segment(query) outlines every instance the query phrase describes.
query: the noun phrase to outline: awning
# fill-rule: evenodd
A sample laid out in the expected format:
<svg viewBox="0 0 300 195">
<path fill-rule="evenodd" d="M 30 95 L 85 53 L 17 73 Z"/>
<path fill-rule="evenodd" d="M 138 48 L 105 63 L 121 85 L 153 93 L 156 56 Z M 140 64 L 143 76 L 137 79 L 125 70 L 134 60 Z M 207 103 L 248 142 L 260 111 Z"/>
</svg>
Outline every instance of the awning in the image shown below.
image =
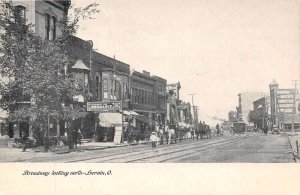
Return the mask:
<svg viewBox="0 0 300 195">
<path fill-rule="evenodd" d="M 118 113 L 100 113 L 99 116 L 99 125 L 103 127 L 113 127 L 122 125 L 122 114 Z"/>
<path fill-rule="evenodd" d="M 82 60 L 77 60 L 74 66 L 72 66 L 72 69 L 77 69 L 86 70 L 90 70 L 83 62 Z"/>
<path fill-rule="evenodd" d="M 138 116 L 139 114 L 134 111 L 130 111 L 130 114 L 134 116 Z"/>
<path fill-rule="evenodd" d="M 139 114 L 134 111 L 123 110 L 123 113 L 125 115 L 138 116 Z M 121 112 L 122 114 L 122 111 L 120 111 Z"/>
</svg>

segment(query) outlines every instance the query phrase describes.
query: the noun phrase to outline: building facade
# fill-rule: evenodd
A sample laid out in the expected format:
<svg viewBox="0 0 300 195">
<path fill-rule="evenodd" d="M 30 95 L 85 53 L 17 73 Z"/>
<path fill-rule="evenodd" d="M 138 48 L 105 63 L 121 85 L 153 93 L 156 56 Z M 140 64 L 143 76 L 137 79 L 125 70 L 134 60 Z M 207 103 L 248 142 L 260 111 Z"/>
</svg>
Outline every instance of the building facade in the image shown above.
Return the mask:
<svg viewBox="0 0 300 195">
<path fill-rule="evenodd" d="M 93 138 L 97 141 L 108 141 L 117 143 L 121 143 L 122 129 L 125 126 L 124 121 L 126 117 L 122 116 L 121 111 L 129 108 L 129 88 L 130 66 L 125 63 L 97 52 L 93 51 L 92 46 L 93 46 L 92 41 L 86 41 L 76 37 L 71 37 L 71 43 L 69 53 L 74 62 L 68 67 L 68 72 L 74 74 L 79 83 L 84 83 L 88 91 L 89 98 L 81 101 L 83 107 L 88 104 L 99 105 L 115 103 L 118 103 L 122 106 L 116 110 L 109 110 L 104 112 L 100 109 L 96 109 L 90 110 L 87 108 L 88 113 L 87 117 L 76 122 L 76 127 L 82 131 L 86 138 Z"/>
<path fill-rule="evenodd" d="M 271 119 L 270 110 L 270 99 L 267 95 L 266 97 L 263 97 L 254 101 L 253 102 L 253 106 L 252 119 L 254 123 L 255 128 L 258 129 L 262 129 L 266 126 L 268 121 Z"/>
<path fill-rule="evenodd" d="M 130 108 L 135 112 L 140 115 L 135 117 L 135 125 L 142 135 L 145 136 L 149 134 L 153 131 L 156 124 L 163 127 L 165 123 L 166 111 L 166 103 L 167 95 L 165 91 L 166 89 L 166 85 L 167 81 L 161 77 L 155 76 L 151 76 L 149 72 L 145 71 L 141 72 L 134 71 L 131 76 L 130 82 L 131 96 Z"/>
<path fill-rule="evenodd" d="M 15 14 L 16 19 L 20 20 L 28 25 L 31 24 L 31 30 L 41 37 L 47 40 L 54 40 L 58 37 L 62 35 L 62 31 L 66 24 L 62 21 L 67 17 L 69 8 L 71 1 L 66 0 L 64 1 L 53 0 L 48 1 L 44 0 L 39 1 L 35 0 L 21 1 L 17 1 L 5 0 L 4 2 L 12 4 L 15 8 Z M 32 124 L 28 121 L 22 121 L 18 122 L 8 122 L 7 133 L 10 138 L 20 138 L 21 134 L 21 128 L 29 137 L 33 137 L 32 130 Z M 55 127 L 55 133 L 51 132 L 53 136 L 61 133 Z M 52 130 L 53 128 L 54 123 L 49 124 Z M 54 127 L 58 126 L 60 122 L 56 122 Z M 6 7 L 0 7 L 3 9 L 9 9 Z"/>
<path fill-rule="evenodd" d="M 249 117 L 249 113 L 253 108 L 253 101 L 254 101 L 266 95 L 266 93 L 262 92 L 244 92 L 239 94 L 238 95 L 238 100 L 237 115 L 237 119 L 240 120 L 245 121 L 243 122 L 248 122 Z"/>
<path fill-rule="evenodd" d="M 58 37 L 62 35 L 62 30 L 66 24 L 64 21 L 68 13 L 69 8 L 71 4 L 71 0 L 42 0 L 36 1 L 38 0 L 16 1 L 6 0 L 6 2 L 10 2 L 16 7 L 17 7 L 22 16 L 25 20 L 27 24 L 32 24 L 32 30 L 38 35 L 48 40 L 54 40 Z"/>
</svg>

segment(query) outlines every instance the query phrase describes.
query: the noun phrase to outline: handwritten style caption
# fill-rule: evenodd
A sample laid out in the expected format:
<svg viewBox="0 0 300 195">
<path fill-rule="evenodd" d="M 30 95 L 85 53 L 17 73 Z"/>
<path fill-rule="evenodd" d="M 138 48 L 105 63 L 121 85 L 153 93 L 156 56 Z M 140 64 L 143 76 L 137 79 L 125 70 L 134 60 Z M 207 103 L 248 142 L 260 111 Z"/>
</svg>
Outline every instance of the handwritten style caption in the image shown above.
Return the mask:
<svg viewBox="0 0 300 195">
<path fill-rule="evenodd" d="M 27 176 L 66 176 L 64 177 L 71 176 L 110 176 L 112 175 L 112 171 L 111 170 L 105 171 L 91 171 L 93 170 L 85 171 L 80 170 L 78 171 L 42 171 L 33 171 L 25 170 L 22 174 L 22 175 Z"/>
</svg>

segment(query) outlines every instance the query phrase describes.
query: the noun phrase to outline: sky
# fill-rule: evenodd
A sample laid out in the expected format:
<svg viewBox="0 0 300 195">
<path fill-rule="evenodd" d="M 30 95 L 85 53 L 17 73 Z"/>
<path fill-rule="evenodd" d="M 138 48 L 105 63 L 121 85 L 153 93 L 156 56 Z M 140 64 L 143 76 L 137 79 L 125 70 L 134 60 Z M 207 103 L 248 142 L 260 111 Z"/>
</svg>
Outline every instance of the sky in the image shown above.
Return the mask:
<svg viewBox="0 0 300 195">
<path fill-rule="evenodd" d="M 81 21 L 77 36 L 87 40 L 92 40 L 96 51 L 111 57 L 115 55 L 118 60 L 130 64 L 131 68 L 138 71 L 147 70 L 152 74 L 165 78 L 170 83 L 180 81 L 181 85 L 180 96 L 182 100 L 191 102 L 191 98 L 188 94 L 195 93 L 194 103 L 199 107 L 199 120 L 211 121 L 214 116 L 221 118 L 228 119 L 228 112 L 235 109 L 238 104 L 237 94 L 241 92 L 268 92 L 268 85 L 274 78 L 281 88 L 292 88 L 294 79 L 300 79 L 300 44 L 299 40 L 300 30 L 300 3 L 296 0 L 160 0 L 100 0 L 71 0 L 75 7 L 83 7 L 92 2 L 99 3 L 100 14 L 96 15 L 95 19 Z"/>
</svg>

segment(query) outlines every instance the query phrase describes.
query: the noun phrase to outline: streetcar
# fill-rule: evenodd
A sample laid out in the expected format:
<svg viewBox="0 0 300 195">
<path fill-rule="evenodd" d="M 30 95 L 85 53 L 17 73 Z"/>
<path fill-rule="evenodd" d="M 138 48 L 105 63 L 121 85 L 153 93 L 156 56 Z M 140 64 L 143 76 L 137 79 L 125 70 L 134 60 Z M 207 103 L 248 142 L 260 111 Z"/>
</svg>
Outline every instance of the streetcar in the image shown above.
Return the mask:
<svg viewBox="0 0 300 195">
<path fill-rule="evenodd" d="M 240 121 L 236 122 L 234 122 L 233 125 L 233 129 L 234 133 L 245 133 L 246 129 L 246 124 L 244 122 Z"/>
</svg>

